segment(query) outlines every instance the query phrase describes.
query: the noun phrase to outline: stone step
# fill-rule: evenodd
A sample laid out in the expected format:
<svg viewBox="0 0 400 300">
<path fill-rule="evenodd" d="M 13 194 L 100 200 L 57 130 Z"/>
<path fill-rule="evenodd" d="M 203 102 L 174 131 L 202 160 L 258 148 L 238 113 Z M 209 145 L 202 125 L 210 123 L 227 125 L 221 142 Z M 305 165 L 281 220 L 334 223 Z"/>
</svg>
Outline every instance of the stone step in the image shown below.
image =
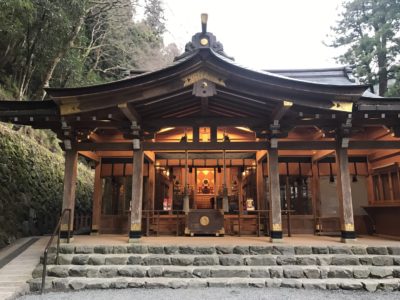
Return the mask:
<svg viewBox="0 0 400 300">
<path fill-rule="evenodd" d="M 60 247 L 60 252 L 66 254 L 88 254 L 92 253 L 107 254 L 119 254 L 123 253 L 142 254 L 208 254 L 231 254 L 246 255 L 251 254 L 255 255 L 262 254 L 287 255 L 331 254 L 380 255 L 400 255 L 400 246 L 369 246 L 361 245 L 323 246 L 301 246 L 279 245 L 267 245 L 263 246 L 257 245 L 251 246 L 222 246 L 218 245 L 206 246 L 187 246 L 167 245 L 163 246 L 159 245 L 134 244 L 118 245 L 114 246 L 106 245 L 84 246 L 77 246 L 70 244 L 62 244 Z M 51 251 L 55 252 L 55 247 L 51 247 Z"/>
<path fill-rule="evenodd" d="M 91 289 L 107 289 L 138 288 L 170 288 L 174 289 L 181 288 L 231 287 L 236 288 L 254 287 L 261 288 L 277 288 L 282 287 L 293 288 L 316 289 L 325 289 L 334 290 L 338 289 L 351 290 L 365 290 L 370 291 L 381 290 L 390 291 L 399 290 L 400 283 L 400 279 L 302 279 L 270 278 L 266 279 L 258 278 L 198 278 L 194 279 L 190 278 L 133 278 L 129 277 L 111 278 L 56 278 L 48 277 L 46 283 L 45 290 L 56 290 L 61 291 Z M 41 278 L 31 279 L 29 283 L 32 292 L 39 291 L 41 287 Z"/>
<path fill-rule="evenodd" d="M 58 264 L 63 265 L 165 265 L 192 265 L 196 266 L 207 265 L 262 265 L 266 266 L 273 265 L 362 265 L 385 266 L 393 266 L 400 265 L 400 255 L 373 255 L 323 254 L 317 255 L 313 254 L 307 255 L 274 255 L 266 254 L 250 255 L 228 254 L 214 255 L 184 254 L 60 254 Z M 55 256 L 53 255 L 48 257 L 48 264 L 56 264 Z"/>
<path fill-rule="evenodd" d="M 393 267 L 391 266 L 378 267 L 372 266 L 272 266 L 267 267 L 263 266 L 179 266 L 140 266 L 102 265 L 98 266 L 88 265 L 83 266 L 71 265 L 52 265 L 47 268 L 47 276 L 64 278 L 69 277 L 103 278 L 120 277 L 138 277 L 136 278 L 151 277 L 184 278 L 229 278 L 233 277 L 250 278 L 290 278 L 295 279 L 302 278 L 315 279 L 338 278 L 358 279 L 375 278 L 400 278 L 400 266 Z M 40 265 L 33 273 L 33 278 L 40 278 L 42 273 L 42 269 Z"/>
</svg>

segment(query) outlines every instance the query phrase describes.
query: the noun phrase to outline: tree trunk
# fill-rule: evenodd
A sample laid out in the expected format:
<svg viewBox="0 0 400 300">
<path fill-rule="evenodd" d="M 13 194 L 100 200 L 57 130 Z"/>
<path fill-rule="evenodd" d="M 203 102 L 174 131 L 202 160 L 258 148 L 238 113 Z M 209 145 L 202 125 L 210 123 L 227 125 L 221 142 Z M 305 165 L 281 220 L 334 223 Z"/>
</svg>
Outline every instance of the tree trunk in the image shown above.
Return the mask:
<svg viewBox="0 0 400 300">
<path fill-rule="evenodd" d="M 40 95 L 39 93 L 39 97 L 43 100 L 46 96 L 46 92 L 44 88 L 49 86 L 49 83 L 51 79 L 55 69 L 56 68 L 58 64 L 65 55 L 69 49 L 73 47 L 75 39 L 76 39 L 81 29 L 85 19 L 85 14 L 83 14 L 79 19 L 77 23 L 69 36 L 68 40 L 64 46 L 60 50 L 51 63 L 45 74 L 44 79 L 39 89 Z"/>
</svg>

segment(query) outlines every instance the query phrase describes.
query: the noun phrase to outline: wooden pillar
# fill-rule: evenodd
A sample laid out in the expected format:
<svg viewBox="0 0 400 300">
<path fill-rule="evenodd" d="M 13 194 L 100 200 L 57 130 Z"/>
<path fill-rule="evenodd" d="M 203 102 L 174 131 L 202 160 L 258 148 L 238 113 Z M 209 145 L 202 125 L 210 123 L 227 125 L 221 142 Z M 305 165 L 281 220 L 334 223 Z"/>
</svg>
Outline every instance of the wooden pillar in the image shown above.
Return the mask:
<svg viewBox="0 0 400 300">
<path fill-rule="evenodd" d="M 197 126 L 193 126 L 193 142 L 199 142 L 199 127 Z"/>
<path fill-rule="evenodd" d="M 341 221 L 341 238 L 342 242 L 348 242 L 356 239 L 355 235 L 354 222 L 352 202 L 351 183 L 351 178 L 349 170 L 348 159 L 348 155 L 347 148 L 343 148 L 339 144 L 336 149 L 336 158 L 337 180 L 337 189 Z"/>
<path fill-rule="evenodd" d="M 74 215 L 75 201 L 75 197 L 77 177 L 77 166 L 78 152 L 74 150 L 65 150 L 65 159 L 64 182 L 63 199 L 62 208 L 62 212 L 65 209 L 71 209 L 71 215 L 65 214 L 61 224 L 60 237 L 63 242 L 67 241 L 68 233 L 68 227 L 70 230 L 69 235 L 72 239 L 73 231 Z M 69 220 L 71 222 L 69 228 Z M 70 243 L 72 240 L 70 238 Z"/>
<path fill-rule="evenodd" d="M 101 212 L 101 200 L 102 194 L 101 173 L 101 162 L 97 163 L 95 168 L 94 187 L 93 195 L 92 216 L 92 220 L 91 235 L 98 235 L 99 231 Z"/>
<path fill-rule="evenodd" d="M 213 126 L 210 129 L 210 141 L 213 142 L 217 142 L 217 127 Z"/>
<path fill-rule="evenodd" d="M 188 213 L 190 208 L 189 194 L 189 190 L 188 173 L 188 152 L 186 149 L 185 154 L 185 164 L 184 189 L 183 209 L 184 213 Z"/>
<path fill-rule="evenodd" d="M 278 242 L 282 241 L 283 236 L 282 231 L 281 203 L 280 194 L 279 173 L 278 156 L 278 150 L 275 148 L 271 148 L 268 152 L 269 188 L 270 200 L 270 214 L 271 242 Z"/>
<path fill-rule="evenodd" d="M 132 184 L 131 216 L 131 220 L 129 236 L 129 242 L 138 242 L 142 234 L 142 228 L 141 224 L 142 220 L 142 209 L 143 187 L 143 171 L 144 153 L 142 149 L 134 150 L 133 161 Z"/>
<path fill-rule="evenodd" d="M 373 170 L 371 166 L 371 164 L 368 160 L 367 165 L 367 170 L 368 174 L 367 179 L 367 185 L 368 203 L 369 205 L 373 205 L 374 201 L 376 201 L 374 193 L 374 185 L 373 178 L 372 173 L 373 175 Z"/>
<path fill-rule="evenodd" d="M 223 150 L 223 198 L 222 207 L 224 212 L 229 212 L 229 201 L 228 196 L 227 179 L 226 160 L 226 152 L 227 151 Z"/>
<path fill-rule="evenodd" d="M 264 191 L 264 186 L 263 169 L 263 165 L 262 160 L 258 160 L 260 161 L 257 161 L 256 170 L 256 179 L 257 199 L 257 209 L 260 210 L 265 210 Z"/>
<path fill-rule="evenodd" d="M 155 164 L 154 162 L 150 162 L 149 165 L 149 186 L 148 203 L 147 210 L 154 210 L 154 206 L 155 190 Z"/>
<path fill-rule="evenodd" d="M 319 193 L 320 187 L 318 171 L 318 162 L 313 160 L 312 165 L 312 191 L 311 189 L 312 195 L 311 194 L 312 200 L 313 211 L 314 221 L 314 233 L 319 233 L 321 229 L 319 220 L 320 214 L 320 200 Z"/>
</svg>

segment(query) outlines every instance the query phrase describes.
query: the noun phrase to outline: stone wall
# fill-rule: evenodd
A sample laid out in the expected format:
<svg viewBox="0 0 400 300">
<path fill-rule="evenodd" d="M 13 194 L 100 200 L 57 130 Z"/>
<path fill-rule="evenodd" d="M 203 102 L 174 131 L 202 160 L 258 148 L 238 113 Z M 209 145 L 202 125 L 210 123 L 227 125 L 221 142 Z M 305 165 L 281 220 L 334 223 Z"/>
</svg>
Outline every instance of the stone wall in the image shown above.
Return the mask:
<svg viewBox="0 0 400 300">
<path fill-rule="evenodd" d="M 63 188 L 64 157 L 51 152 L 33 140 L 18 132 L 13 131 L 0 123 L 0 248 L 6 245 L 16 238 L 22 236 L 43 234 L 51 232 L 57 223 L 61 209 Z M 76 199 L 76 213 L 91 214 L 91 201 L 93 189 L 93 171 L 80 163 L 78 170 L 78 179 Z"/>
</svg>

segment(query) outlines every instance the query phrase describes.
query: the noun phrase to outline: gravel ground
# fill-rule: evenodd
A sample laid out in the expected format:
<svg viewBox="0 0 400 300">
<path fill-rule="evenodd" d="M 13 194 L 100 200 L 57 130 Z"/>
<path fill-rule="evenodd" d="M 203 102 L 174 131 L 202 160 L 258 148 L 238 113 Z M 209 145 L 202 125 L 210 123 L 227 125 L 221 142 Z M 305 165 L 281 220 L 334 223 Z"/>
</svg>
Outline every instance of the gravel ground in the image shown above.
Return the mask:
<svg viewBox="0 0 400 300">
<path fill-rule="evenodd" d="M 136 299 L 145 300 L 149 299 L 168 300 L 183 299 L 197 300 L 216 299 L 220 300 L 229 299 L 288 299 L 299 300 L 303 299 L 307 300 L 334 299 L 362 300 L 375 299 L 400 299 L 400 292 L 378 292 L 372 293 L 356 291 L 351 291 L 335 290 L 331 291 L 323 290 L 310 290 L 288 289 L 281 288 L 277 289 L 270 288 L 266 289 L 250 289 L 228 288 L 208 288 L 206 289 L 180 289 L 176 290 L 166 289 L 136 289 L 114 290 L 98 290 L 63 293 L 49 293 L 42 296 L 38 295 L 29 295 L 19 298 L 19 300 L 45 300 L 55 299 L 82 300 L 86 299 L 107 300 L 113 300 Z"/>
</svg>

